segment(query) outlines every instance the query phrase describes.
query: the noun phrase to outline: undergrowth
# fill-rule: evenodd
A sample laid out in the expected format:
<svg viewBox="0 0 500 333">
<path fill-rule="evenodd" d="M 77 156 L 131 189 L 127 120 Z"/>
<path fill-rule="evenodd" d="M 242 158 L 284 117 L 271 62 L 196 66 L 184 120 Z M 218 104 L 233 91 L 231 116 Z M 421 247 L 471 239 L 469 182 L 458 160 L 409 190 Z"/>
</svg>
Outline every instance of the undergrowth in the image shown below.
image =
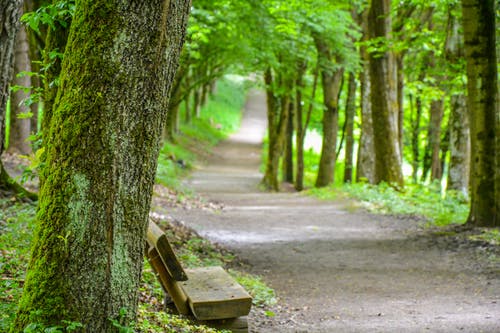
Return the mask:
<svg viewBox="0 0 500 333">
<path fill-rule="evenodd" d="M 384 183 L 377 185 L 373 185 L 365 183 L 354 183 L 352 184 L 343 184 L 337 187 L 329 187 L 317 189 L 311 189 L 310 193 L 317 197 L 324 199 L 334 199 L 340 196 L 345 196 L 359 200 L 362 206 L 372 212 L 384 214 L 414 216 L 424 218 L 430 225 L 443 226 L 451 224 L 461 224 L 465 222 L 469 211 L 469 203 L 460 195 L 453 192 L 449 192 L 443 197 L 439 188 L 433 186 L 417 185 L 406 185 L 404 190 L 399 191 Z"/>
<path fill-rule="evenodd" d="M 187 175 L 199 163 L 199 159 L 207 156 L 213 146 L 239 128 L 241 117 L 241 111 L 244 104 L 247 88 L 247 84 L 241 77 L 233 76 L 228 76 L 218 82 L 216 94 L 209 98 L 206 105 L 202 107 L 199 118 L 194 119 L 188 124 L 182 124 L 174 143 L 166 142 L 161 149 L 159 158 L 156 178 L 157 182 L 169 188 L 188 195 L 180 180 Z"/>
</svg>

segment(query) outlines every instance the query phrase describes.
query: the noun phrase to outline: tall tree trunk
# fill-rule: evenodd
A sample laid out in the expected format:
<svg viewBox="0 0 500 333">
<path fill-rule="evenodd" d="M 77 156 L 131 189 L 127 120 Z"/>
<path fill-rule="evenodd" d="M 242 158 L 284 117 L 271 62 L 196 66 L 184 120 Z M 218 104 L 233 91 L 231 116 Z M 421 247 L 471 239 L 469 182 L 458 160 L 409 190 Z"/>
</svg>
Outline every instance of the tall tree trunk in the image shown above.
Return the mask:
<svg viewBox="0 0 500 333">
<path fill-rule="evenodd" d="M 302 191 L 304 187 L 304 143 L 308 125 L 309 123 L 313 108 L 317 88 L 319 73 L 319 66 L 316 66 L 313 76 L 313 83 L 311 97 L 308 108 L 305 121 L 303 121 L 303 103 L 302 92 L 304 88 L 303 76 L 304 76 L 307 69 L 307 65 L 305 62 L 301 62 L 298 66 L 298 71 L 296 85 L 296 124 L 297 128 L 296 133 L 296 144 L 297 154 L 296 159 L 297 167 L 295 185 L 295 189 L 298 191 Z"/>
<path fill-rule="evenodd" d="M 4 150 L 5 127 L 6 103 L 8 98 L 9 84 L 11 81 L 13 73 L 14 51 L 16 36 L 19 26 L 19 19 L 21 12 L 22 1 L 10 0 L 0 0 L 0 35 L 0 127 L 0 157 Z M 30 193 L 13 181 L 7 173 L 0 159 L 0 196 L 4 197 L 12 195 L 21 195 L 31 199 L 36 199 L 36 195 Z"/>
<path fill-rule="evenodd" d="M 61 82 L 49 128 L 46 165 L 43 171 L 46 176 L 41 192 L 35 241 L 13 332 L 20 332 L 32 322 L 48 326 L 60 325 L 63 320 L 83 323 L 85 332 L 116 332 L 113 319 L 127 326 L 135 317 L 148 217 L 161 136 L 169 94 L 184 37 L 190 2 L 181 0 L 136 2 L 83 0 L 77 2 L 61 73 Z"/>
<path fill-rule="evenodd" d="M 404 53 L 400 53 L 395 56 L 396 61 L 397 91 L 398 118 L 398 142 L 400 151 L 399 152 L 400 157 L 402 158 L 403 154 L 404 125 Z"/>
<path fill-rule="evenodd" d="M 358 151 L 356 173 L 356 182 L 367 181 L 372 185 L 375 181 L 375 156 L 374 139 L 371 104 L 371 94 L 369 64 L 369 57 L 366 46 L 361 46 L 360 51 L 363 62 L 363 68 L 360 74 L 360 90 L 361 120 L 361 132 Z M 368 12 L 366 9 L 362 15 L 362 19 L 363 41 L 367 41 L 369 36 L 368 23 Z"/>
<path fill-rule="evenodd" d="M 412 107 L 412 135 L 411 139 L 412 155 L 412 175 L 413 183 L 417 184 L 418 180 L 418 172 L 420 164 L 420 151 L 419 142 L 420 142 L 419 138 L 421 129 L 420 128 L 421 124 L 422 108 L 422 104 L 420 96 L 417 96 L 415 103 L 415 115 L 413 118 L 413 98 L 410 94 L 410 103 Z"/>
<path fill-rule="evenodd" d="M 31 93 L 21 89 L 11 93 L 10 132 L 8 152 L 27 155 L 32 151 L 28 141 L 31 131 L 31 119 L 25 116 L 32 111 L 25 103 Z M 31 72 L 29 53 L 29 45 L 25 27 L 21 26 L 17 34 L 16 39 L 14 67 L 14 77 L 12 85 L 31 88 L 31 77 L 28 75 L 16 75 L 22 72 Z"/>
<path fill-rule="evenodd" d="M 399 124 L 398 120 L 397 93 L 395 69 L 395 63 L 392 51 L 388 50 L 383 50 L 370 53 L 370 70 L 372 115 L 375 141 L 376 173 L 375 182 L 378 183 L 384 181 L 399 187 L 404 187 L 400 152 L 398 128 Z M 373 0 L 370 9 L 368 16 L 371 38 L 391 38 L 391 0 Z"/>
<path fill-rule="evenodd" d="M 268 190 L 279 191 L 280 185 L 279 187 L 278 173 L 280 157 L 283 151 L 284 139 L 288 116 L 288 111 L 281 109 L 281 104 L 276 96 L 274 92 L 275 84 L 272 71 L 269 67 L 264 74 L 264 78 L 266 86 L 267 104 L 268 128 L 268 141 L 269 139 L 268 155 L 265 172 L 262 182 L 261 182 Z"/>
<path fill-rule="evenodd" d="M 323 93 L 323 101 L 324 107 L 322 123 L 323 136 L 322 141 L 322 148 L 321 152 L 318 172 L 315 185 L 317 187 L 323 187 L 328 185 L 334 181 L 334 172 L 336 161 L 336 150 L 338 131 L 338 119 L 339 115 L 338 104 L 343 80 L 344 68 L 340 67 L 333 69 L 330 67 L 334 59 L 332 52 L 327 44 L 319 37 L 315 35 L 315 42 L 318 53 L 319 60 L 322 66 L 321 73 Z"/>
<path fill-rule="evenodd" d="M 427 178 L 429 170 L 431 174 L 430 177 L 431 181 L 440 180 L 442 175 L 440 155 L 441 139 L 441 126 L 444 110 L 444 104 L 442 99 L 437 100 L 432 100 L 430 107 L 430 119 L 427 134 L 428 141 L 424 157 L 423 173 L 422 175 L 423 179 Z"/>
<path fill-rule="evenodd" d="M 465 94 L 462 93 L 452 94 L 450 101 L 450 112 L 448 128 L 449 128 L 450 138 L 449 144 L 450 148 L 450 159 L 447 186 L 447 190 L 453 190 L 461 192 L 466 197 L 468 197 L 469 191 L 470 157 L 470 131 L 467 107 Z M 446 47 L 446 58 L 448 62 L 455 65 L 459 63 L 463 56 L 463 38 L 459 31 L 460 25 L 457 18 L 450 7 L 448 21 Z"/>
<path fill-rule="evenodd" d="M 19 20 L 21 13 L 22 0 L 0 0 L 0 56 L 0 157 L 4 150 L 5 127 L 6 107 L 7 101 L 9 97 L 9 85 L 13 76 L 14 67 L 13 69 L 16 37 L 19 27 Z"/>
<path fill-rule="evenodd" d="M 288 104 L 287 108 L 288 112 L 287 126 L 285 136 L 284 154 L 283 165 L 283 180 L 293 185 L 294 179 L 293 149 L 294 121 L 294 102 L 292 98 L 287 98 Z"/>
<path fill-rule="evenodd" d="M 467 88 L 468 92 L 467 105 L 470 117 L 471 143 L 471 208 L 468 223 L 475 226 L 492 227 L 500 225 L 500 190 L 498 184 L 500 175 L 498 163 L 499 118 L 497 64 L 496 51 L 495 0 L 462 0 L 463 26 L 464 30 L 465 54 L 467 65 Z"/>
<path fill-rule="evenodd" d="M 353 167 L 354 145 L 354 120 L 356 112 L 356 96 L 357 84 L 355 75 L 353 73 L 349 73 L 348 86 L 348 93 L 346 107 L 346 140 L 345 159 L 344 182 L 348 183 L 352 182 Z"/>
</svg>

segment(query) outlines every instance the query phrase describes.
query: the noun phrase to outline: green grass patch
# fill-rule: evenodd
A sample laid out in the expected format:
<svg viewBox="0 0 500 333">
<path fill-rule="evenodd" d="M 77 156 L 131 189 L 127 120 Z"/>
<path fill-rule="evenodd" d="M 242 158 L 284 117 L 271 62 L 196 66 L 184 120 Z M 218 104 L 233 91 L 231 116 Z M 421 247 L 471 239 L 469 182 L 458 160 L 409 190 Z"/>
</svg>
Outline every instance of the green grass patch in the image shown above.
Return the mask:
<svg viewBox="0 0 500 333">
<path fill-rule="evenodd" d="M 21 296 L 25 273 L 28 263 L 30 252 L 30 247 L 34 226 L 35 211 L 36 209 L 35 204 L 17 203 L 3 198 L 0 202 L 0 293 L 0 332 L 6 332 L 13 320 L 17 309 L 17 302 Z"/>
<path fill-rule="evenodd" d="M 329 187 L 311 190 L 310 193 L 322 199 L 335 199 L 342 195 L 359 200 L 365 208 L 372 212 L 386 214 L 406 215 L 424 217 L 431 225 L 442 226 L 453 224 L 463 224 L 466 220 L 469 210 L 469 205 L 467 201 L 458 194 L 452 192 L 443 197 L 440 190 L 436 187 L 432 186 L 416 185 L 407 185 L 403 191 L 398 191 L 384 183 L 377 186 L 364 183 L 356 183 L 352 184 L 344 184 L 339 187 Z"/>
<path fill-rule="evenodd" d="M 492 229 L 483 229 L 479 235 L 475 235 L 469 236 L 469 239 L 477 241 L 480 241 L 488 243 L 492 245 L 499 246 L 500 244 L 500 228 L 494 228 Z"/>
</svg>

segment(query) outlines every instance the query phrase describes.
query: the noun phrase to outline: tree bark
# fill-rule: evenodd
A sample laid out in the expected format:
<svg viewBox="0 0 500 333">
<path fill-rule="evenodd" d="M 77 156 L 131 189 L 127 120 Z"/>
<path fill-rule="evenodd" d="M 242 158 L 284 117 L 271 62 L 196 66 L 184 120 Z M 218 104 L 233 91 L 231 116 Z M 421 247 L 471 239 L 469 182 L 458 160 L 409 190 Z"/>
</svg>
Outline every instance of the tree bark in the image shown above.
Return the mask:
<svg viewBox="0 0 500 333">
<path fill-rule="evenodd" d="M 398 127 L 397 87 L 394 56 L 390 50 L 374 51 L 370 55 L 370 71 L 371 91 L 372 117 L 374 130 L 376 158 L 375 167 L 376 171 L 375 178 L 376 183 L 384 182 L 400 187 L 404 186 L 400 153 Z M 371 38 L 378 38 L 382 37 L 390 40 L 391 36 L 391 0 L 373 0 L 369 11 L 368 18 Z"/>
<path fill-rule="evenodd" d="M 0 68 L 0 158 L 4 149 L 5 127 L 6 103 L 8 98 L 9 86 L 13 73 L 14 51 L 16 36 L 19 26 L 19 20 L 21 12 L 22 1 L 8 0 L 0 0 Z M 38 196 L 27 191 L 14 181 L 11 178 L 7 173 L 0 159 L 0 197 L 4 197 L 16 195 L 33 200 Z"/>
<path fill-rule="evenodd" d="M 283 164 L 284 164 L 283 171 L 283 180 L 288 183 L 293 184 L 294 182 L 294 175 L 293 152 L 293 146 L 294 124 L 294 101 L 290 98 L 288 98 L 288 115 L 286 132 L 285 137 L 284 153 L 284 157 Z"/>
<path fill-rule="evenodd" d="M 287 124 L 288 114 L 286 108 L 281 110 L 281 104 L 274 92 L 275 84 L 272 71 L 269 67 L 264 74 L 264 78 L 266 86 L 267 104 L 268 130 L 268 138 L 269 142 L 268 153 L 265 172 L 262 182 L 261 182 L 268 190 L 279 191 L 280 186 L 278 178 L 278 173 L 280 157 L 283 150 L 285 132 Z"/>
<path fill-rule="evenodd" d="M 422 175 L 423 179 L 426 179 L 430 170 L 430 181 L 441 180 L 442 175 L 440 155 L 441 139 L 441 126 L 444 110 L 444 104 L 442 99 L 438 100 L 432 100 L 430 107 L 430 119 L 427 132 L 427 137 L 428 141 L 424 157 L 423 173 Z"/>
<path fill-rule="evenodd" d="M 31 148 L 28 139 L 31 133 L 31 121 L 29 117 L 22 117 L 31 112 L 30 107 L 24 102 L 29 98 L 30 92 L 20 89 L 11 93 L 10 132 L 8 152 L 26 155 L 31 152 Z M 14 77 L 12 85 L 29 88 L 31 87 L 31 77 L 28 75 L 17 75 L 22 72 L 31 72 L 31 68 L 29 54 L 29 45 L 25 27 L 21 25 L 16 37 L 14 68 Z"/>
<path fill-rule="evenodd" d="M 363 62 L 363 67 L 360 76 L 360 90 L 361 120 L 361 132 L 358 151 L 356 173 L 356 182 L 366 181 L 372 185 L 375 181 L 375 157 L 374 138 L 372 117 L 371 102 L 370 98 L 371 94 L 369 63 L 369 58 L 366 46 L 361 46 L 360 51 Z M 364 41 L 368 40 L 369 35 L 367 10 L 365 10 L 362 15 L 363 42 Z"/>
<path fill-rule="evenodd" d="M 462 0 L 463 26 L 464 30 L 465 54 L 467 65 L 467 88 L 468 92 L 467 105 L 470 117 L 471 143 L 471 208 L 467 223 L 475 226 L 488 227 L 500 226 L 500 220 L 498 212 L 500 208 L 499 170 L 498 161 L 499 112 L 498 99 L 498 85 L 496 51 L 495 0 Z"/>
<path fill-rule="evenodd" d="M 61 325 L 63 320 L 83 323 L 85 332 L 116 332 L 113 319 L 127 326 L 135 317 L 138 299 L 138 288 L 142 267 L 145 236 L 162 130 L 170 87 L 173 80 L 185 31 L 191 1 L 180 0 L 135 2 L 123 1 L 98 1 L 82 0 L 77 3 L 62 67 L 58 97 L 55 102 L 48 135 L 46 165 L 42 171 L 46 179 L 42 186 L 37 218 L 37 228 L 30 262 L 13 332 L 19 332 L 31 322 L 48 326 Z"/>
<path fill-rule="evenodd" d="M 422 104 L 420 96 L 416 96 L 415 107 L 415 116 L 413 116 L 413 99 L 410 94 L 410 103 L 412 106 L 412 135 L 411 139 L 412 157 L 412 175 L 413 183 L 417 184 L 418 180 L 418 172 L 420 164 L 420 149 L 419 145 L 420 139 L 419 140 L 421 130 L 420 128 L 421 124 L 422 108 Z"/>
<path fill-rule="evenodd" d="M 315 36 L 315 41 L 319 59 L 322 67 L 321 72 L 323 95 L 323 101 L 324 107 L 322 123 L 323 134 L 322 143 L 322 148 L 320 158 L 318 173 L 315 185 L 317 187 L 323 187 L 331 184 L 334 180 L 334 172 L 336 161 L 336 150 L 338 131 L 338 105 L 343 78 L 344 71 L 344 67 L 331 68 L 333 57 L 332 52 L 327 44 L 319 36 Z M 337 58 L 337 64 L 339 59 Z"/>
<path fill-rule="evenodd" d="M 447 189 L 452 190 L 459 191 L 467 197 L 469 192 L 469 182 L 470 144 L 469 119 L 467 114 L 466 97 L 462 94 L 451 96 L 450 115 L 450 122 L 449 126 L 450 134 L 450 163 L 448 175 L 448 184 Z"/>
<path fill-rule="evenodd" d="M 19 20 L 21 13 L 22 0 L 0 0 L 0 56 L 0 157 L 4 150 L 5 126 L 6 108 L 6 104 L 9 97 L 9 87 L 13 74 L 14 67 L 13 69 L 16 36 L 19 28 Z"/>
<path fill-rule="evenodd" d="M 465 94 L 461 93 L 454 93 L 450 99 L 450 113 L 448 126 L 450 135 L 450 140 L 449 144 L 450 150 L 450 159 L 447 186 L 447 190 L 453 190 L 462 193 L 464 197 L 468 197 L 469 191 L 470 157 L 470 131 L 467 107 Z M 459 31 L 460 26 L 457 17 L 455 17 L 450 8 L 448 21 L 446 47 L 445 52 L 447 61 L 454 65 L 458 65 L 463 56 L 463 38 Z M 466 86 L 460 88 L 466 89 Z"/>
<path fill-rule="evenodd" d="M 345 159 L 344 182 L 347 183 L 352 183 L 353 166 L 354 146 L 354 120 L 356 112 L 356 96 L 357 84 L 355 75 L 353 73 L 349 73 L 348 86 L 348 94 L 346 106 L 346 138 Z"/>
</svg>

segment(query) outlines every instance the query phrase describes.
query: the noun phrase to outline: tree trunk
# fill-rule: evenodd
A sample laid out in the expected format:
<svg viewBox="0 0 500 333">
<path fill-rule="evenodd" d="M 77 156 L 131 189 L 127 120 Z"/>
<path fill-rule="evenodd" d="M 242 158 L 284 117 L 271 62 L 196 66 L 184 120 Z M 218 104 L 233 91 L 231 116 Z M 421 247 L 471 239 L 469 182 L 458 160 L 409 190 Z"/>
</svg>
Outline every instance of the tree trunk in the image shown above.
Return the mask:
<svg viewBox="0 0 500 333">
<path fill-rule="evenodd" d="M 31 148 L 28 139 L 31 133 L 31 119 L 25 116 L 32 111 L 30 107 L 26 105 L 26 101 L 29 97 L 30 93 L 20 89 L 11 94 L 10 130 L 9 145 L 8 152 L 26 155 L 31 152 Z M 29 45 L 25 27 L 21 25 L 16 37 L 14 68 L 14 77 L 12 85 L 31 88 L 31 77 L 28 75 L 16 75 L 21 72 L 31 72 L 29 53 Z"/>
<path fill-rule="evenodd" d="M 466 106 L 466 96 L 462 93 L 451 95 L 450 104 L 450 113 L 448 126 L 450 138 L 449 142 L 450 158 L 447 186 L 447 190 L 452 190 L 460 192 L 466 197 L 468 197 L 469 191 L 470 157 L 470 131 L 467 107 Z M 450 7 L 447 31 L 446 50 L 446 58 L 448 62 L 455 65 L 459 63 L 463 56 L 463 38 L 459 31 L 460 25 Z M 461 87 L 465 90 L 467 87 Z"/>
<path fill-rule="evenodd" d="M 425 180 L 427 178 L 429 171 L 431 172 L 430 181 L 441 180 L 442 175 L 440 155 L 441 141 L 441 126 L 444 109 L 444 104 L 442 99 L 438 100 L 432 100 L 430 107 L 430 119 L 427 134 L 428 141 L 424 157 L 424 161 L 422 178 Z"/>
<path fill-rule="evenodd" d="M 30 322 L 48 326 L 61 325 L 63 320 L 83 323 L 85 332 L 118 332 L 112 321 L 127 325 L 135 318 L 138 299 L 138 289 L 143 259 L 144 244 L 161 136 L 169 94 L 184 37 L 190 2 L 181 0 L 136 2 L 122 1 L 98 1 L 82 0 L 77 3 L 62 67 L 60 88 L 54 107 L 48 135 L 46 165 L 42 172 L 47 176 L 41 190 L 36 234 L 23 292 L 13 332 L 21 332 Z"/>
<path fill-rule="evenodd" d="M 5 127 L 6 103 L 8 98 L 9 84 L 11 81 L 13 73 L 14 51 L 16 36 L 19 25 L 19 19 L 21 12 L 22 1 L 8 0 L 0 0 L 0 35 L 0 127 L 0 158 L 4 149 Z M 0 197 L 4 197 L 12 195 L 17 195 L 25 197 L 35 200 L 37 195 L 30 193 L 24 189 L 9 177 L 0 159 Z"/>
<path fill-rule="evenodd" d="M 353 167 L 354 145 L 354 121 L 356 110 L 356 96 L 357 84 L 355 75 L 353 73 L 349 73 L 348 92 L 346 107 L 346 142 L 345 159 L 344 182 L 348 183 L 352 182 Z"/>
<path fill-rule="evenodd" d="M 375 157 L 374 138 L 372 117 L 371 102 L 370 98 L 371 94 L 369 64 L 369 57 L 367 53 L 366 46 L 361 46 L 360 51 L 363 62 L 363 68 L 360 74 L 360 85 L 361 125 L 361 136 L 360 134 L 356 172 L 356 182 L 367 181 L 372 185 L 375 181 Z M 368 30 L 367 13 L 369 13 L 365 10 L 362 15 L 363 41 L 367 40 L 369 31 Z"/>
<path fill-rule="evenodd" d="M 383 181 L 402 188 L 404 185 L 399 144 L 397 94 L 395 63 L 392 51 L 384 50 L 370 53 L 370 70 L 371 92 L 372 114 L 375 142 L 375 167 L 376 171 L 375 182 L 379 183 Z M 391 38 L 391 19 L 390 0 L 373 0 L 368 16 L 371 38 Z"/>
<path fill-rule="evenodd" d="M 468 92 L 467 105 L 469 112 L 469 116 L 471 135 L 471 208 L 468 223 L 475 226 L 488 227 L 500 226 L 500 219 L 497 212 L 500 211 L 500 192 L 498 181 L 500 173 L 497 163 L 499 127 L 498 85 L 496 51 L 495 0 L 462 0 L 463 26 L 464 30 L 465 54 L 467 65 L 467 88 Z"/>
<path fill-rule="evenodd" d="M 9 87 L 13 74 L 13 69 L 15 49 L 15 44 L 17 32 L 19 28 L 19 20 L 21 13 L 22 0 L 0 0 L 0 56 L 0 157 L 4 150 L 6 104 L 9 96 Z"/>
<path fill-rule="evenodd" d="M 268 190 L 279 191 L 280 185 L 279 187 L 278 173 L 280 157 L 283 150 L 284 140 L 284 134 L 287 126 L 288 112 L 286 110 L 281 110 L 279 101 L 274 92 L 274 85 L 275 83 L 271 69 L 267 69 L 264 74 L 264 78 L 266 86 L 267 104 L 268 128 L 268 141 L 269 139 L 268 155 L 265 172 L 262 182 L 261 182 Z"/>
<path fill-rule="evenodd" d="M 344 71 L 344 67 L 339 67 L 335 69 L 330 68 L 333 57 L 332 53 L 328 45 L 319 37 L 315 36 L 315 41 L 320 63 L 322 63 L 321 75 L 322 81 L 324 109 L 322 123 L 323 134 L 322 147 L 320 158 L 318 173 L 315 185 L 317 187 L 323 187 L 331 184 L 334 180 L 334 172 L 336 161 L 336 150 L 338 131 L 338 106 Z"/>
<path fill-rule="evenodd" d="M 294 180 L 293 148 L 294 121 L 294 105 L 293 100 L 287 97 L 288 103 L 288 113 L 287 126 L 285 136 L 284 158 L 283 162 L 284 164 L 283 171 L 284 171 L 283 175 L 284 181 L 293 184 Z"/>
<path fill-rule="evenodd" d="M 412 157 L 412 175 L 413 183 L 417 184 L 418 180 L 418 172 L 420 164 L 420 150 L 419 143 L 421 121 L 422 111 L 422 105 L 420 96 L 417 96 L 415 103 L 415 115 L 413 118 L 413 99 L 410 94 L 410 103 L 412 106 L 412 135 L 411 139 Z"/>
<path fill-rule="evenodd" d="M 313 76 L 313 82 L 311 98 L 307 112 L 305 122 L 303 122 L 303 102 L 302 93 L 304 86 L 303 76 L 305 75 L 307 68 L 307 62 L 301 62 L 298 66 L 296 85 L 296 128 L 297 126 L 296 135 L 296 146 L 297 152 L 296 159 L 297 167 L 295 185 L 295 189 L 298 191 L 302 191 L 304 187 L 304 143 L 308 125 L 309 123 L 313 108 L 314 101 L 316 94 L 319 72 L 319 66 L 316 66 Z"/>
</svg>

